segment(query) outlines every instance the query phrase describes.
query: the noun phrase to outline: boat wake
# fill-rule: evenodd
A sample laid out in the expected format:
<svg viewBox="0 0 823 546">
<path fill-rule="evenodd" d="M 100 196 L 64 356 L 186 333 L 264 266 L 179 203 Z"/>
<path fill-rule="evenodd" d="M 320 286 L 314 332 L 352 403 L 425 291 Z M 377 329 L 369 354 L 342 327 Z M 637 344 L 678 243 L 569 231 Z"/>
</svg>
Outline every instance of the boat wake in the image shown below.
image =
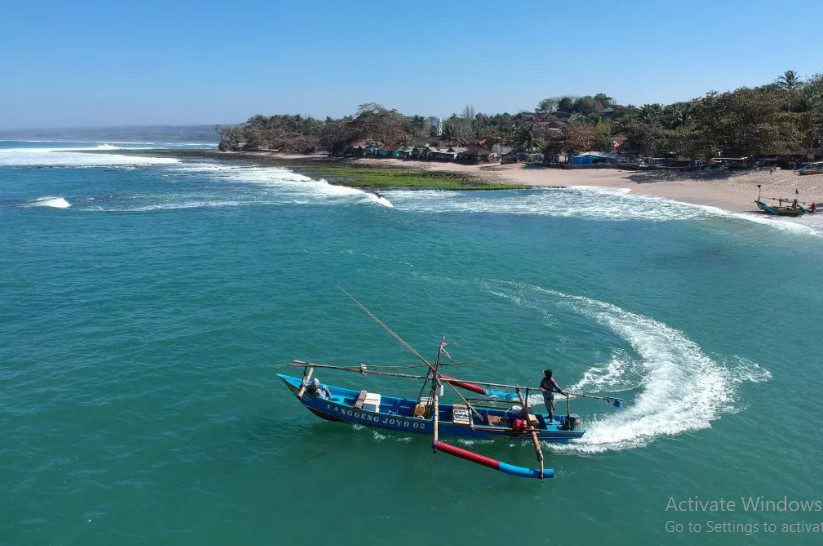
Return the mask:
<svg viewBox="0 0 823 546">
<path fill-rule="evenodd" d="M 551 445 L 555 450 L 585 453 L 593 453 L 642 447 L 657 438 L 707 428 L 724 413 L 735 410 L 735 387 L 743 381 L 756 382 L 769 381 L 771 373 L 752 362 L 739 357 L 723 364 L 713 359 L 682 332 L 650 318 L 630 312 L 609 303 L 532 286 L 517 284 L 512 291 L 500 290 L 498 285 L 491 292 L 517 304 L 544 312 L 547 306 L 562 306 L 591 319 L 612 331 L 627 342 L 636 357 L 623 350 L 616 350 L 610 362 L 589 368 L 577 383 L 568 386 L 569 390 L 594 392 L 624 392 L 635 389 L 636 395 L 626 408 L 589 422 L 585 436 L 566 445 Z"/>
</svg>

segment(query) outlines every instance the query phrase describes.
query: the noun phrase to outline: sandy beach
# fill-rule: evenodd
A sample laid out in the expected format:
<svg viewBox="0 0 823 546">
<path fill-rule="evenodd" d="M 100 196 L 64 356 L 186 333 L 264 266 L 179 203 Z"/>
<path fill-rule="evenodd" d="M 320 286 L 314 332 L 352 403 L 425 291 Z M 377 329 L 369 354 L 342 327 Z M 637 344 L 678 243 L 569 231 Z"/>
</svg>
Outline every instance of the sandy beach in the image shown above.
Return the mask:
<svg viewBox="0 0 823 546">
<path fill-rule="evenodd" d="M 590 186 L 616 188 L 626 188 L 637 194 L 665 198 L 695 204 L 713 206 L 733 212 L 756 211 L 754 200 L 757 196 L 759 183 L 762 187 L 762 195 L 766 197 L 793 197 L 797 188 L 801 201 L 818 203 L 823 202 L 823 175 L 800 176 L 791 170 L 731 171 L 700 173 L 693 173 L 670 171 L 640 171 L 605 168 L 589 169 L 565 169 L 545 167 L 528 167 L 523 164 L 493 165 L 471 165 L 448 163 L 369 158 L 354 160 L 354 164 L 416 169 L 428 171 L 457 172 L 480 177 L 490 182 L 535 186 Z"/>
<path fill-rule="evenodd" d="M 656 170 L 652 171 L 629 170 L 612 168 L 587 168 L 567 169 L 552 167 L 536 167 L 524 164 L 467 164 L 448 162 L 435 162 L 381 158 L 344 159 L 323 154 L 284 154 L 268 152 L 224 152 L 192 150 L 186 151 L 152 150 L 152 155 L 182 157 L 206 157 L 216 159 L 240 159 L 253 161 L 264 165 L 288 163 L 314 165 L 331 164 L 404 170 L 414 172 L 457 174 L 489 184 L 543 187 L 575 186 L 584 187 L 624 188 L 635 194 L 669 199 L 692 204 L 716 207 L 734 213 L 759 212 L 753 202 L 758 194 L 758 184 L 762 186 L 761 193 L 764 198 L 794 198 L 797 189 L 800 202 L 823 204 L 823 175 L 800 176 L 793 170 L 774 169 L 729 171 L 721 170 L 694 172 Z"/>
</svg>

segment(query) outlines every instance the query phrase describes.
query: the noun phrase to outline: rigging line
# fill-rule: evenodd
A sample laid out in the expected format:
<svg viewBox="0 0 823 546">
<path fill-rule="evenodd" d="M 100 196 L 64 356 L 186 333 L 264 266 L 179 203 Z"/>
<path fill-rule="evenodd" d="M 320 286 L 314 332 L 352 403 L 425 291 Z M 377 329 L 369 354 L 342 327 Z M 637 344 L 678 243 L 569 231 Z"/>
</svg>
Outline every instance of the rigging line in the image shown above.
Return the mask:
<svg viewBox="0 0 823 546">
<path fill-rule="evenodd" d="M 404 369 L 417 368 L 421 368 L 421 364 L 394 365 L 374 364 L 362 363 L 369 368 L 380 369 Z"/>
<path fill-rule="evenodd" d="M 431 363 L 417 351 L 412 346 L 396 333 L 363 305 L 358 299 L 338 285 L 338 289 L 339 289 L 358 305 L 359 308 L 363 311 L 379 325 L 391 335 L 416 357 L 430 367 L 433 367 Z"/>
<path fill-rule="evenodd" d="M 418 401 L 420 400 L 431 375 L 431 370 L 429 370 L 427 374 L 425 379 L 423 380 L 420 391 L 418 395 Z"/>
</svg>

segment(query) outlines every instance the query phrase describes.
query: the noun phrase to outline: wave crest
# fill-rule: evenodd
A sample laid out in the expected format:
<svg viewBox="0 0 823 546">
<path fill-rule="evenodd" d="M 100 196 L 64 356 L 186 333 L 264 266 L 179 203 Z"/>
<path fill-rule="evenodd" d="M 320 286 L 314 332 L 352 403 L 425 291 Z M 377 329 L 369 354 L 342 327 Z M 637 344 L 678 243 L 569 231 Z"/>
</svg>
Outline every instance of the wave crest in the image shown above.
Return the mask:
<svg viewBox="0 0 823 546">
<path fill-rule="evenodd" d="M 62 209 L 68 209 L 71 205 L 64 197 L 44 196 L 45 197 L 40 197 L 25 203 L 24 206 L 29 207 L 44 207 Z"/>
</svg>

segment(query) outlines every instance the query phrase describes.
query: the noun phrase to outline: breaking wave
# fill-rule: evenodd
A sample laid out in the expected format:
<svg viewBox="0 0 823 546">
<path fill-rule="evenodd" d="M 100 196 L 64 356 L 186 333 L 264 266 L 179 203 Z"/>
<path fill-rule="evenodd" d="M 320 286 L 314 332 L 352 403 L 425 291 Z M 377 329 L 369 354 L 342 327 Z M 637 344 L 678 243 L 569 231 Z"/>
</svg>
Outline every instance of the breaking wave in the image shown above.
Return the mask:
<svg viewBox="0 0 823 546">
<path fill-rule="evenodd" d="M 566 445 L 550 447 L 559 450 L 588 453 L 643 447 L 656 438 L 707 428 L 724 413 L 735 410 L 735 386 L 743 381 L 758 382 L 770 380 L 771 374 L 753 362 L 739 358 L 725 366 L 706 355 L 700 347 L 682 332 L 663 323 L 625 310 L 612 304 L 580 296 L 569 295 L 556 291 L 519 284 L 514 291 L 490 290 L 495 294 L 523 306 L 544 312 L 547 305 L 564 306 L 605 326 L 627 342 L 638 358 L 634 358 L 624 351 L 616 351 L 611 361 L 588 369 L 577 383 L 569 386 L 569 390 L 604 392 L 637 391 L 626 408 L 588 422 L 585 436 Z"/>
<path fill-rule="evenodd" d="M 61 209 L 68 209 L 71 205 L 65 198 L 59 197 L 45 196 L 27 202 L 22 206 L 31 207 L 45 207 Z"/>
<path fill-rule="evenodd" d="M 716 207 L 679 202 L 670 199 L 633 194 L 629 188 L 609 188 L 589 186 L 563 188 L 542 188 L 526 190 L 509 190 L 497 192 L 473 192 L 402 190 L 386 191 L 399 210 L 426 213 L 478 213 L 545 216 L 613 221 L 649 221 L 654 222 L 732 218 L 758 223 L 789 232 L 804 234 L 815 234 L 814 226 L 781 218 L 775 219 L 755 214 L 745 214 L 729 212 Z"/>
<path fill-rule="evenodd" d="M 576 187 L 572 188 L 546 188 L 526 190 L 510 190 L 495 192 L 474 192 L 402 190 L 388 192 L 398 209 L 426 213 L 479 213 L 568 217 L 618 221 L 631 220 L 662 221 L 695 219 L 703 213 L 695 207 L 669 200 L 630 195 L 627 190 L 604 188 Z"/>
<path fill-rule="evenodd" d="M 376 204 L 389 208 L 394 206 L 385 196 L 352 187 L 332 184 L 323 179 L 315 179 L 282 167 L 265 167 L 204 163 L 182 164 L 176 167 L 175 171 L 185 173 L 204 174 L 215 180 L 224 180 L 230 182 L 253 185 L 277 191 L 277 204 L 292 203 L 302 204 L 314 202 L 323 197 L 335 200 L 344 200 Z"/>
<path fill-rule="evenodd" d="M 76 168 L 85 167 L 133 166 L 164 165 L 178 163 L 177 158 L 148 157 L 118 154 L 83 153 L 88 152 L 108 151 L 124 149 L 107 144 L 100 144 L 95 146 L 77 147 L 70 148 L 64 147 L 36 147 L 0 148 L 0 167 L 72 167 Z"/>
</svg>

